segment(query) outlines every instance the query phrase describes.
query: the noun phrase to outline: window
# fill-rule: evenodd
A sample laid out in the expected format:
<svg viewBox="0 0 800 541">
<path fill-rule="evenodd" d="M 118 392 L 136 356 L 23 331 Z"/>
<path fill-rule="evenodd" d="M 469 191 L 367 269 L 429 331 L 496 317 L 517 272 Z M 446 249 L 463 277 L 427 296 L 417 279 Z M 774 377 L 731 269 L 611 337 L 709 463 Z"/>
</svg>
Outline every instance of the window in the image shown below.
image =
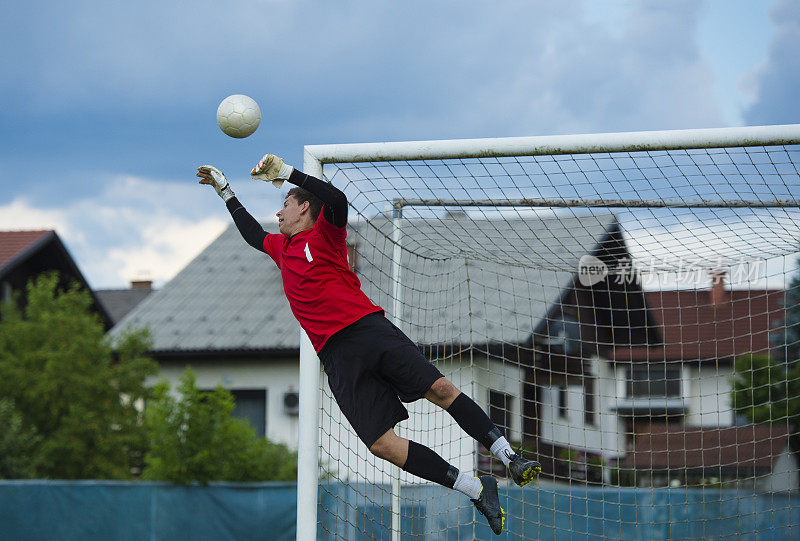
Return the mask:
<svg viewBox="0 0 800 541">
<path fill-rule="evenodd" d="M 568 396 L 567 389 L 566 385 L 559 386 L 558 399 L 558 407 L 559 417 L 564 418 L 568 418 Z"/>
<path fill-rule="evenodd" d="M 669 366 L 665 363 L 651 365 L 637 366 L 629 369 L 627 392 L 629 397 L 679 397 L 681 393 L 681 378 L 679 366 Z"/>
<path fill-rule="evenodd" d="M 489 390 L 489 416 L 492 421 L 501 431 L 504 435 L 508 435 L 511 427 L 511 409 L 513 396 L 499 391 Z"/>
<path fill-rule="evenodd" d="M 584 421 L 586 425 L 595 425 L 595 382 L 594 378 L 587 377 L 584 383 Z"/>
<path fill-rule="evenodd" d="M 266 389 L 258 389 L 254 390 L 230 390 L 235 399 L 235 407 L 232 416 L 234 417 L 248 420 L 256 431 L 259 437 L 264 437 L 266 433 Z"/>
</svg>

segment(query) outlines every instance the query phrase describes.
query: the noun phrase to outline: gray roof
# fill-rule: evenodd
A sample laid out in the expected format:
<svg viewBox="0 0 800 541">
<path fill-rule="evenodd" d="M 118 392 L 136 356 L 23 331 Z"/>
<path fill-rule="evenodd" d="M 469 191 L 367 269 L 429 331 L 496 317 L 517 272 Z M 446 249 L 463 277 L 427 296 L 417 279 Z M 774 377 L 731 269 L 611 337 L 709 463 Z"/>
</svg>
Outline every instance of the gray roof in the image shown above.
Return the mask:
<svg viewBox="0 0 800 541">
<path fill-rule="evenodd" d="M 137 305 L 153 292 L 148 288 L 132 288 L 130 289 L 116 289 L 96 290 L 95 294 L 111 318 L 113 325 L 118 322 Z"/>
<path fill-rule="evenodd" d="M 534 218 L 507 220 L 477 220 L 456 218 L 403 220 L 403 231 L 401 328 L 416 342 L 424 344 L 477 344 L 502 341 L 522 343 L 574 276 L 580 256 L 592 252 L 616 218 L 610 213 L 578 217 Z M 247 246 L 233 224 L 160 290 L 152 293 L 111 330 L 112 337 L 128 326 L 150 327 L 155 351 L 168 352 L 295 349 L 299 347 L 299 327 L 284 296 L 280 274 L 270 257 Z M 348 226 L 348 242 L 355 243 L 359 259 L 358 273 L 365 293 L 391 316 L 392 221 L 382 217 Z M 276 224 L 263 224 L 268 231 L 276 232 Z M 470 311 L 473 315 L 471 325 L 464 324 Z"/>
<path fill-rule="evenodd" d="M 154 292 L 121 320 L 111 331 L 112 338 L 128 326 L 149 327 L 155 352 L 257 350 L 292 349 L 299 347 L 299 328 L 285 300 L 280 274 L 274 263 L 267 255 L 252 248 L 246 243 L 232 223 L 226 230 L 161 289 Z M 268 232 L 277 232 L 276 224 L 263 224 Z"/>
<path fill-rule="evenodd" d="M 558 300 L 575 275 L 580 257 L 592 253 L 616 219 L 611 212 L 578 217 L 534 218 L 503 220 L 474 220 L 465 216 L 431 220 L 409 220 L 403 222 L 401 243 L 405 249 L 401 257 L 402 307 L 399 326 L 414 341 L 421 344 L 483 344 L 499 342 L 520 343 L 526 341 L 541 319 L 545 317 L 549 306 Z M 392 310 L 391 261 L 393 246 L 390 242 L 393 227 L 391 221 L 383 219 L 355 229 L 350 236 L 359 246 L 359 273 L 365 293 L 390 314 Z M 370 255 L 361 251 L 361 246 L 377 246 Z M 471 312 L 472 316 L 470 323 L 464 323 Z"/>
</svg>

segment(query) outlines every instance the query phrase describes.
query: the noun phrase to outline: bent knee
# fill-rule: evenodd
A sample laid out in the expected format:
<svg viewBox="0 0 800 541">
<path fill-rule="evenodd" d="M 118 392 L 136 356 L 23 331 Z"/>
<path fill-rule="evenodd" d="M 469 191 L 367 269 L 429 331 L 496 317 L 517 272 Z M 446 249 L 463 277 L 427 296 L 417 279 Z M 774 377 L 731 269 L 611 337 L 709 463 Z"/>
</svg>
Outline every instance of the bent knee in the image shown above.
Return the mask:
<svg viewBox="0 0 800 541">
<path fill-rule="evenodd" d="M 371 445 L 369 447 L 370 452 L 374 455 L 380 458 L 386 458 L 393 453 L 392 452 L 397 443 L 396 441 L 398 438 L 392 429 L 382 435 Z"/>
</svg>

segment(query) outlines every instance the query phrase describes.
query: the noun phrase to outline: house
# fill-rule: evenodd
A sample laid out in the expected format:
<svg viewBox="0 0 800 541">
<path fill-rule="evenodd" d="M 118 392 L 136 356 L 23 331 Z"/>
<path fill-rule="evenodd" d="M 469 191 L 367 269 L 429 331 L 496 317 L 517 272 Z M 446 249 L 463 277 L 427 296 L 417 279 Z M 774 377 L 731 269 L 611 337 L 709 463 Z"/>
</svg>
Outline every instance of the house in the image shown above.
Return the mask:
<svg viewBox="0 0 800 541">
<path fill-rule="evenodd" d="M 651 423 L 665 423 L 657 429 L 670 436 L 660 444 L 663 449 L 675 449 L 679 438 L 683 438 L 687 450 L 684 464 L 664 463 L 654 458 L 649 465 L 630 455 L 622 463 L 636 467 L 639 479 L 662 480 L 676 470 L 681 474 L 670 479 L 690 483 L 697 483 L 699 464 L 706 463 L 713 469 L 717 465 L 724 471 L 715 477 L 726 484 L 739 486 L 750 483 L 750 488 L 788 486 L 797 487 L 797 456 L 788 451 L 788 426 L 754 426 L 737 417 L 731 403 L 731 382 L 734 359 L 742 355 L 769 355 L 774 353 L 774 345 L 770 338 L 772 332 L 786 320 L 783 290 L 727 290 L 724 273 L 713 273 L 710 289 L 698 291 L 648 292 L 648 302 L 662 329 L 664 345 L 653 348 L 619 348 L 614 351 L 613 358 L 618 376 L 625 382 L 624 388 L 618 388 L 616 411 L 624 421 L 626 433 L 630 435 L 629 452 L 646 454 L 653 448 L 644 434 L 651 430 Z M 730 446 L 729 452 L 745 456 L 753 443 L 776 446 L 768 451 L 761 449 L 760 463 L 745 464 L 723 457 L 708 462 L 704 459 Z"/>
<path fill-rule="evenodd" d="M 519 218 L 507 220 L 469 219 L 462 213 L 450 213 L 442 218 L 404 219 L 401 225 L 400 266 L 394 266 L 393 219 L 383 216 L 348 226 L 349 257 L 367 295 L 415 341 L 448 378 L 477 401 L 516 443 L 537 435 L 526 434 L 537 380 L 532 336 L 558 303 L 564 311 L 574 296 L 564 291 L 574 287 L 579 258 L 588 253 L 607 259 L 612 266 L 625 254 L 616 217 L 611 213 Z M 299 330 L 283 294 L 280 275 L 269 257 L 246 246 L 233 224 L 166 285 L 146 298 L 114 327 L 112 336 L 129 326 L 150 327 L 154 345 L 152 354 L 160 364 L 160 376 L 175 384 L 187 364 L 192 366 L 202 387 L 224 386 L 236 395 L 238 414 L 249 418 L 256 428 L 273 440 L 296 446 Z M 399 427 L 400 434 L 431 446 L 463 469 L 488 466 L 476 463 L 476 445 L 444 412 L 422 400 L 409 406 L 412 419 Z M 321 445 L 327 453 L 322 462 L 349 464 L 348 475 L 358 479 L 384 479 L 388 473 L 362 459 L 369 454 L 349 427 L 323 384 Z M 626 345 L 643 343 L 639 333 L 630 338 L 631 316 L 637 327 L 647 329 L 646 311 L 620 311 L 621 306 L 645 306 L 640 289 L 612 291 L 600 284 L 579 293 L 595 297 L 592 318 L 599 341 L 612 343 L 616 335 Z M 558 356 L 555 345 L 548 360 L 554 367 Z M 267 231 L 276 232 L 275 224 L 266 224 Z"/>
<path fill-rule="evenodd" d="M 93 299 L 93 309 L 101 318 L 106 329 L 112 328 L 112 318 L 89 285 L 75 262 L 56 232 L 51 230 L 29 230 L 25 231 L 0 231 L 0 301 L 11 301 L 15 292 L 23 294 L 29 280 L 44 272 L 55 271 L 60 275 L 60 286 L 65 288 L 74 282 L 89 292 Z M 21 296 L 20 302 L 25 302 Z"/>
<path fill-rule="evenodd" d="M 613 368 L 605 361 L 616 348 L 646 347 L 660 343 L 662 339 L 657 323 L 650 310 L 638 276 L 632 269 L 631 261 L 619 226 L 615 224 L 592 250 L 585 252 L 607 271 L 603 278 L 586 283 L 579 274 L 572 274 L 555 302 L 548 305 L 546 316 L 539 321 L 530 339 L 530 348 L 533 359 L 527 374 L 528 387 L 525 448 L 533 452 L 542 464 L 542 477 L 556 479 L 566 477 L 583 480 L 593 475 L 584 464 L 624 454 L 626 446 L 622 422 L 610 409 L 617 384 Z M 577 455 L 583 455 L 578 469 L 570 467 Z"/>
<path fill-rule="evenodd" d="M 624 392 L 617 393 L 617 413 L 627 419 L 658 418 L 681 422 L 690 426 L 730 426 L 736 423 L 730 401 L 730 378 L 733 374 L 733 359 L 744 354 L 767 355 L 774 349 L 769 336 L 785 319 L 783 290 L 726 289 L 723 274 L 712 278 L 711 288 L 704 290 L 653 291 L 647 292 L 647 303 L 656 320 L 663 336 L 663 345 L 647 348 L 615 348 L 611 358 L 625 387 Z"/>
<path fill-rule="evenodd" d="M 691 464 L 713 448 L 720 437 L 737 438 L 746 443 L 745 427 L 740 431 L 718 433 L 721 429 L 743 424 L 731 408 L 730 393 L 734 358 L 747 354 L 769 354 L 772 349 L 770 333 L 785 317 L 782 290 L 728 290 L 722 274 L 714 274 L 709 290 L 646 291 L 645 296 L 648 311 L 656 323 L 656 344 L 649 346 L 616 346 L 591 359 L 592 373 L 598 375 L 599 388 L 593 389 L 600 395 L 594 399 L 579 385 L 546 388 L 541 423 L 543 427 L 542 439 L 556 444 L 553 454 L 561 465 L 560 474 L 573 480 L 591 478 L 591 468 L 586 463 L 613 465 L 619 463 L 660 472 L 662 463 L 630 458 L 630 453 L 649 453 L 652 449 L 652 430 L 670 433 L 669 449 L 679 449 L 678 440 L 683 437 L 683 447 L 697 456 L 686 460 Z M 589 423 L 585 414 L 587 401 L 594 404 L 596 424 Z M 598 426 L 602 429 L 599 438 L 589 439 Z M 748 427 L 757 433 L 764 427 Z M 691 441 L 704 443 L 692 447 Z"/>
</svg>

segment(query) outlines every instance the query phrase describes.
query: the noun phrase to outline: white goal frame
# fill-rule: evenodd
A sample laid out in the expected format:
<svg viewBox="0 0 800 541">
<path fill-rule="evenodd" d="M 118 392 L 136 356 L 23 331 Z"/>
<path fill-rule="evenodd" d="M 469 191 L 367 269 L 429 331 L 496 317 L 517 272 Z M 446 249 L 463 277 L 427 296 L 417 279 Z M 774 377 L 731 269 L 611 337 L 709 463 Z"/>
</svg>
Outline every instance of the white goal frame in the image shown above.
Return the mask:
<svg viewBox="0 0 800 541">
<path fill-rule="evenodd" d="M 304 146 L 303 171 L 322 180 L 324 164 L 341 163 L 525 156 L 627 152 L 800 144 L 800 124 L 704 129 L 501 138 L 324 145 Z M 317 522 L 319 454 L 319 412 L 320 363 L 307 336 L 301 331 L 299 379 L 300 398 L 299 411 L 297 507 L 297 540 L 312 541 L 317 539 Z M 576 201 L 566 206 L 657 206 L 644 201 Z M 564 201 L 525 201 L 532 206 L 564 206 Z M 798 200 L 772 202 L 769 206 L 798 206 Z M 393 537 L 397 537 L 399 524 L 396 515 L 393 519 Z M 714 201 L 705 201 L 701 206 L 716 206 Z M 399 303 L 397 296 L 399 289 L 396 282 L 394 303 Z M 663 202 L 659 206 L 674 206 Z M 394 233 L 400 234 L 397 224 Z"/>
</svg>

